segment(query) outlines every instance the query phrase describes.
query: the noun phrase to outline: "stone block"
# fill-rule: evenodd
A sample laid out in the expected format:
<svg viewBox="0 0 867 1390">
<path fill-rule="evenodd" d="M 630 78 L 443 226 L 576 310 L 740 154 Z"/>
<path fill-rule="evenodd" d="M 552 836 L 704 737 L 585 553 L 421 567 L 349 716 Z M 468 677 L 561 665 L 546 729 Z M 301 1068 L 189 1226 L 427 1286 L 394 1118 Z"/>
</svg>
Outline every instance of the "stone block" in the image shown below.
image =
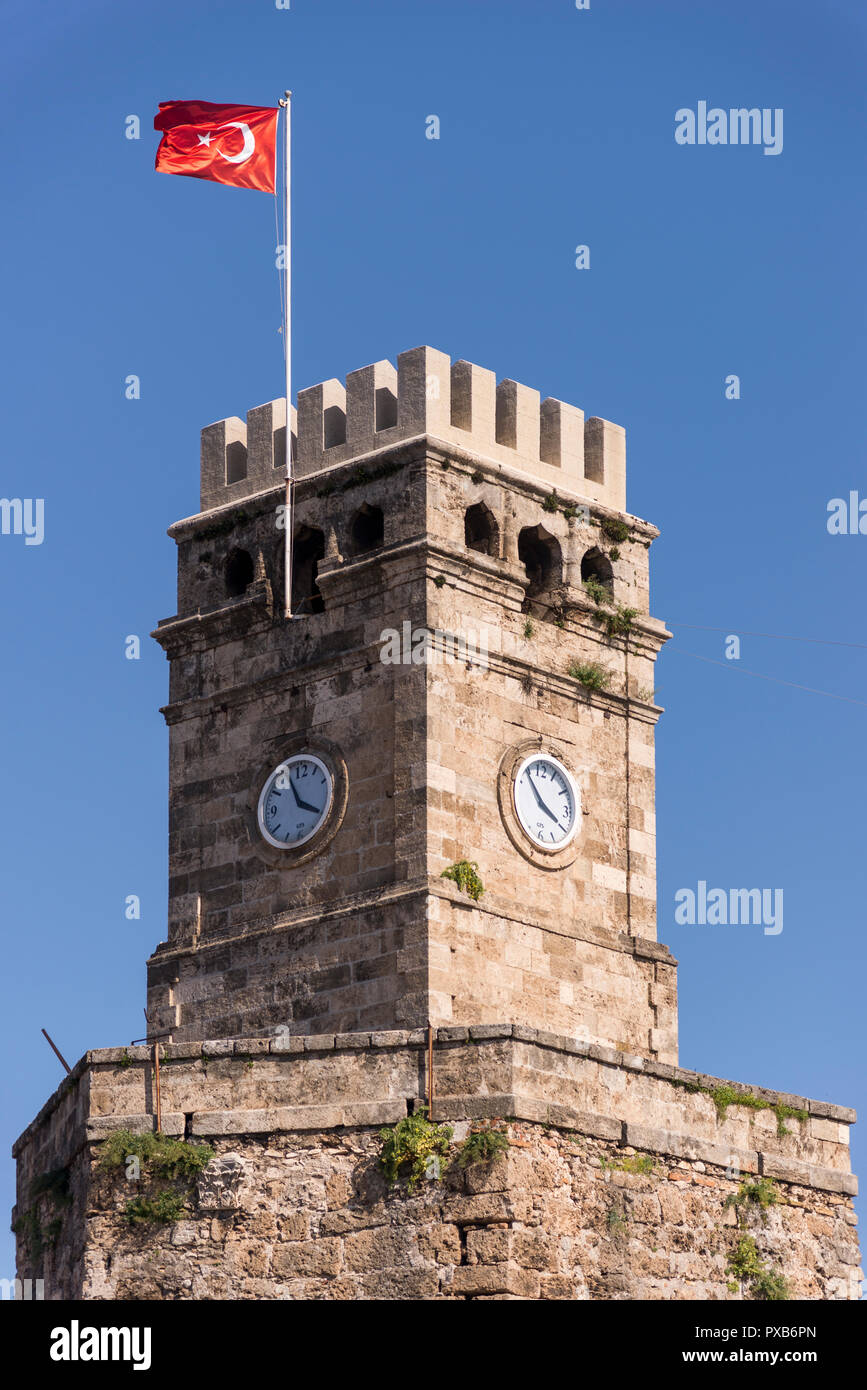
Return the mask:
<svg viewBox="0 0 867 1390">
<path fill-rule="evenodd" d="M 318 1278 L 334 1277 L 339 1273 L 341 1260 L 340 1243 L 336 1238 L 320 1238 L 309 1242 L 293 1241 L 276 1246 L 273 1253 L 272 1266 L 274 1277 L 278 1279 L 289 1279 L 301 1277 Z"/>
</svg>

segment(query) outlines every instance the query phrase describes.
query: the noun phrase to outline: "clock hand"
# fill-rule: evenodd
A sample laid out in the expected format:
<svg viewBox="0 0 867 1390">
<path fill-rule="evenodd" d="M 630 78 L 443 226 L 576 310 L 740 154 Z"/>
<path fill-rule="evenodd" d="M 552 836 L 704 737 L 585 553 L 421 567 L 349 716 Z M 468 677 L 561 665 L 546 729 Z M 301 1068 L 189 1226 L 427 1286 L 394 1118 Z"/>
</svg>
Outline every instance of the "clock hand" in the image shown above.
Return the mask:
<svg viewBox="0 0 867 1390">
<path fill-rule="evenodd" d="M 299 796 L 296 788 L 290 777 L 290 783 L 296 803 L 299 809 L 303 809 L 318 814 L 321 808 L 312 805 L 302 800 Z"/>
<path fill-rule="evenodd" d="M 530 773 L 528 771 L 528 780 L 533 791 L 538 804 L 555 823 L 559 824 L 559 820 L 555 814 L 551 812 L 549 808 L 541 797 L 538 791 Z"/>
</svg>

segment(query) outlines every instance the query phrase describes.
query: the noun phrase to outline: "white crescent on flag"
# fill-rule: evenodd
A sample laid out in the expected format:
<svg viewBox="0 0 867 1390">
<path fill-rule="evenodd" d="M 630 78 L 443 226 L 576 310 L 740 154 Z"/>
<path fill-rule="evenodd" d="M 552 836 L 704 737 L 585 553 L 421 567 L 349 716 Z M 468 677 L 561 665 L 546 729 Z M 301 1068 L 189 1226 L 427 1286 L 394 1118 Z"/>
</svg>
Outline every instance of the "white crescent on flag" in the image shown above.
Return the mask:
<svg viewBox="0 0 867 1390">
<path fill-rule="evenodd" d="M 246 123 L 238 121 L 230 121 L 217 128 L 229 126 L 237 128 L 243 132 L 244 138 L 244 146 L 237 155 L 227 156 L 220 149 L 216 151 L 225 161 L 234 164 L 241 164 L 251 157 L 255 149 L 255 138 L 250 128 Z"/>
</svg>

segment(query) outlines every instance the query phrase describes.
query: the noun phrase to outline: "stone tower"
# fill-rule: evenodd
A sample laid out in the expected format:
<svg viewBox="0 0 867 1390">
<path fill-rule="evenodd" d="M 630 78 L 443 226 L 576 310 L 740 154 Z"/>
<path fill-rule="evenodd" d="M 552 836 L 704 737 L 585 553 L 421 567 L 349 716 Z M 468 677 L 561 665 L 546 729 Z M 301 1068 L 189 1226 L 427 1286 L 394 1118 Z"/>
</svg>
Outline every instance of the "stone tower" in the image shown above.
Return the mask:
<svg viewBox="0 0 867 1390">
<path fill-rule="evenodd" d="M 284 407 L 277 401 L 203 431 L 201 512 L 171 528 L 179 550 L 178 614 L 155 632 L 170 661 L 170 933 L 149 964 L 149 1017 L 179 1041 L 262 1033 L 282 1025 L 297 1034 L 508 1020 L 676 1062 L 675 963 L 656 942 L 653 763 L 653 662 L 667 632 L 648 612 L 648 549 L 657 530 L 625 512 L 624 430 L 486 370 L 425 347 L 349 374 L 299 393 L 296 448 L 295 621 L 282 616 Z M 325 761 L 334 787 L 330 810 L 311 838 L 294 848 L 268 842 L 256 817 L 260 792 L 275 766 L 304 751 Z M 515 773 L 533 752 L 554 757 L 575 779 L 577 824 L 567 842 L 546 844 L 522 825 L 515 802 Z M 450 864 L 475 861 L 486 891 L 475 902 L 441 875 Z M 599 667 L 605 687 L 590 689 L 574 673 Z"/>
<path fill-rule="evenodd" d="M 149 1044 L 87 1052 L 16 1143 L 19 1277 L 43 1279 L 47 1299 L 715 1299 L 775 1297 L 858 1299 L 860 1284 L 846 1107 L 681 1069 L 677 1064 L 675 962 L 655 935 L 653 668 L 666 628 L 648 613 L 648 551 L 656 529 L 626 512 L 624 430 L 478 367 L 422 347 L 302 392 L 290 426 L 297 472 L 291 622 L 283 618 L 285 406 L 275 401 L 203 431 L 201 512 L 171 527 L 179 552 L 178 614 L 156 630 L 170 663 L 170 908 L 168 937 L 148 963 Z M 443 1163 L 414 1188 L 383 1174 L 383 1132 L 422 1107 L 453 1129 Z M 212 1149 L 181 1150 L 203 1169 L 189 1178 L 106 1169 L 100 1158 L 152 1132 Z M 475 1131 L 494 1128 L 508 1146 L 495 1160 L 464 1162 Z"/>
</svg>

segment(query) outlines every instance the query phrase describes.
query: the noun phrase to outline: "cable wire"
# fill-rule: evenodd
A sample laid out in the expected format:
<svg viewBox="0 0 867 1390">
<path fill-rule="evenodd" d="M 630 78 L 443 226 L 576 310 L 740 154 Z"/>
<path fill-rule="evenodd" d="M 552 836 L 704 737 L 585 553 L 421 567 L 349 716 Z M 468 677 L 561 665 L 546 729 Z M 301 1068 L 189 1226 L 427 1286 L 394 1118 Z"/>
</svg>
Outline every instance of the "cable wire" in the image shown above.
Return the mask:
<svg viewBox="0 0 867 1390">
<path fill-rule="evenodd" d="M 751 670 L 732 663 L 713 659 L 673 646 L 670 651 L 689 656 L 700 661 L 722 667 L 730 670 L 735 669 L 744 674 L 748 674 L 754 677 L 793 688 L 861 706 L 867 708 L 867 702 L 849 697 L 788 681 Z"/>
</svg>

